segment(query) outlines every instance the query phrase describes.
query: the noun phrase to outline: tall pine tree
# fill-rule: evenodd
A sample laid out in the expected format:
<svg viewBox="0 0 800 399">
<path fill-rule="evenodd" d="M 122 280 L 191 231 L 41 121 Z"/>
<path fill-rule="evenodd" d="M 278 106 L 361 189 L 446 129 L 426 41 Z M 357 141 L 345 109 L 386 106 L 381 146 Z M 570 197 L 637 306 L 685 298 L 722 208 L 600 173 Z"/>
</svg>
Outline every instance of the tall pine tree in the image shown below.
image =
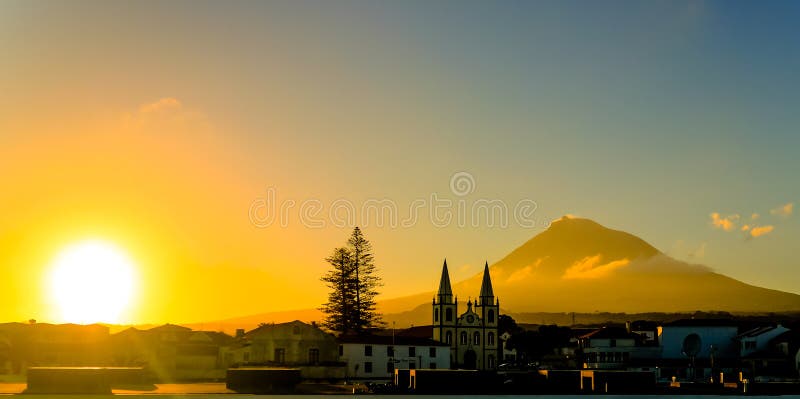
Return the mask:
<svg viewBox="0 0 800 399">
<path fill-rule="evenodd" d="M 330 291 L 328 301 L 320 310 L 326 314 L 326 318 L 323 322 L 323 326 L 330 330 L 345 334 L 352 330 L 352 322 L 355 300 L 350 251 L 346 248 L 336 248 L 330 256 L 325 259 L 332 267 L 321 279 L 329 287 Z"/>
<path fill-rule="evenodd" d="M 383 325 L 379 314 L 376 309 L 375 297 L 379 294 L 377 290 L 381 285 L 381 280 L 376 274 L 371 244 L 364 237 L 360 229 L 356 226 L 345 248 L 336 248 L 332 255 L 325 259 L 333 268 L 321 278 L 326 283 L 330 290 L 328 301 L 321 309 L 326 315 L 323 325 L 330 330 L 343 334 L 352 333 L 361 334 L 372 328 L 379 327 Z"/>
<path fill-rule="evenodd" d="M 375 298 L 378 294 L 377 288 L 382 285 L 380 278 L 375 274 L 376 270 L 371 244 L 363 235 L 359 227 L 355 227 L 348 242 L 348 248 L 350 252 L 355 287 L 355 308 L 353 322 L 353 328 L 357 333 L 361 333 L 368 329 L 383 325 L 380 315 L 376 309 Z"/>
</svg>

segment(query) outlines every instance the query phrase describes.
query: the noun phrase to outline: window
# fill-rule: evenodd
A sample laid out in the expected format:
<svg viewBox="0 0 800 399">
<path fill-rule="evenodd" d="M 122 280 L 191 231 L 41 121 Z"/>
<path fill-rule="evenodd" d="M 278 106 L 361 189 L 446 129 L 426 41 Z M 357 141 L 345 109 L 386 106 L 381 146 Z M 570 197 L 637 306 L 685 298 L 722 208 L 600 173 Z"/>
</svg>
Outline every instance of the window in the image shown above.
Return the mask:
<svg viewBox="0 0 800 399">
<path fill-rule="evenodd" d="M 435 347 L 431 347 L 430 349 L 429 347 L 429 357 L 434 358 L 436 357 L 436 349 Z"/>
<path fill-rule="evenodd" d="M 387 374 L 393 374 L 394 372 L 394 363 L 392 362 L 387 362 L 386 369 Z"/>
<path fill-rule="evenodd" d="M 434 321 L 437 322 L 439 321 L 439 309 L 435 309 L 434 314 Z"/>
<path fill-rule="evenodd" d="M 495 336 L 493 332 L 489 332 L 487 336 L 487 345 L 495 345 Z"/>
<path fill-rule="evenodd" d="M 293 329 L 293 334 L 296 335 L 300 335 L 300 327 L 298 326 L 294 326 Z"/>
<path fill-rule="evenodd" d="M 372 362 L 365 362 L 364 365 L 364 372 L 367 373 L 372 373 L 373 366 Z"/>
<path fill-rule="evenodd" d="M 372 356 L 372 346 L 370 345 L 366 345 L 364 348 L 364 355 L 367 356 Z"/>
<path fill-rule="evenodd" d="M 339 356 L 343 356 L 344 352 L 343 347 L 343 345 L 339 345 Z"/>
<path fill-rule="evenodd" d="M 436 369 L 437 367 L 435 362 L 431 362 L 430 365 L 430 367 L 428 368 L 432 369 Z"/>
<path fill-rule="evenodd" d="M 452 333 L 451 331 L 447 331 L 445 335 L 446 338 L 445 341 L 448 344 L 452 344 Z"/>
<path fill-rule="evenodd" d="M 494 323 L 495 321 L 495 314 L 494 310 L 489 310 L 488 313 L 488 323 Z"/>
<path fill-rule="evenodd" d="M 393 346 L 388 346 L 387 349 L 387 356 L 390 357 L 394 357 L 395 355 L 395 351 Z"/>
<path fill-rule="evenodd" d="M 412 346 L 413 347 L 409 347 L 408 352 L 409 350 L 409 357 L 415 357 L 416 355 L 416 348 Z"/>
<path fill-rule="evenodd" d="M 616 347 L 616 339 L 610 339 L 609 342 L 609 346 L 612 347 Z"/>
<path fill-rule="evenodd" d="M 466 332 L 462 331 L 460 335 L 461 339 L 460 340 L 461 344 L 466 345 L 468 342 L 468 336 Z"/>
<path fill-rule="evenodd" d="M 285 363 L 285 349 L 281 348 L 276 348 L 274 351 L 274 358 L 273 360 L 277 363 L 281 364 Z"/>
<path fill-rule="evenodd" d="M 409 369 L 412 370 L 416 368 L 416 365 L 415 361 L 410 361 L 409 364 Z"/>
<path fill-rule="evenodd" d="M 756 349 L 756 342 L 754 341 L 747 341 L 743 344 L 745 344 L 745 349 Z"/>
<path fill-rule="evenodd" d="M 487 358 L 487 366 L 490 370 L 491 369 L 495 367 L 495 359 L 493 355 L 489 355 Z"/>
<path fill-rule="evenodd" d="M 448 308 L 446 309 L 445 310 L 445 321 L 450 322 L 453 320 L 453 312 L 452 308 Z"/>
<path fill-rule="evenodd" d="M 319 349 L 315 348 L 310 348 L 308 351 L 308 360 L 309 364 L 314 365 L 318 364 L 320 360 L 320 353 Z"/>
<path fill-rule="evenodd" d="M 476 345 L 480 345 L 480 334 L 479 332 L 475 332 L 473 335 L 473 344 Z"/>
</svg>

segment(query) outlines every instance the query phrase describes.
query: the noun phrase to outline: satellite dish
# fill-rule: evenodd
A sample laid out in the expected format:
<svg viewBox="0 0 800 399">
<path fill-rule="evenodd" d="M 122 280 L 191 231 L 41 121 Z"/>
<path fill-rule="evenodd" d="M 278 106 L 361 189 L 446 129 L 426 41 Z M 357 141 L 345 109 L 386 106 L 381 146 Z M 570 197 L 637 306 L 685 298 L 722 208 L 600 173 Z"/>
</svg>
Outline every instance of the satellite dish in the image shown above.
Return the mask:
<svg viewBox="0 0 800 399">
<path fill-rule="evenodd" d="M 683 341 L 682 350 L 683 354 L 689 357 L 695 357 L 699 353 L 701 349 L 702 341 L 699 335 L 693 333 L 686 336 Z"/>
</svg>

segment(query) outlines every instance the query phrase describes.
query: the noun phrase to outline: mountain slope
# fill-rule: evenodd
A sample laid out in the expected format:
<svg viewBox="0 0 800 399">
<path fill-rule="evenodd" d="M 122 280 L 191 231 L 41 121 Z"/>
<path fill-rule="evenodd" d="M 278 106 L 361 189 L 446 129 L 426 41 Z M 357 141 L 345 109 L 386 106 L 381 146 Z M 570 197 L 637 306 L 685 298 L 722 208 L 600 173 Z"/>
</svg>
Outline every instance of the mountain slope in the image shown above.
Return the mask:
<svg viewBox="0 0 800 399">
<path fill-rule="evenodd" d="M 591 220 L 564 217 L 489 267 L 493 284 L 503 312 L 513 314 L 544 312 L 615 312 L 626 313 L 716 311 L 762 313 L 800 311 L 800 295 L 753 286 L 712 271 L 704 266 L 685 263 L 671 258 L 636 236 L 607 228 Z M 377 305 L 387 321 L 395 321 L 397 326 L 430 324 L 430 304 L 435 292 L 429 292 L 381 301 Z M 322 314 L 315 310 L 264 314 L 209 324 L 253 326 L 262 321 L 319 320 Z M 465 309 L 466 300 L 479 294 L 482 272 L 464 281 L 452 283 L 453 291 Z M 429 286 L 433 289 L 439 286 L 439 281 L 430 281 Z"/>
<path fill-rule="evenodd" d="M 641 239 L 627 233 L 606 228 L 590 220 L 565 217 L 553 223 L 549 229 L 534 237 L 490 267 L 496 295 L 500 298 L 502 308 L 515 312 L 593 312 L 597 311 L 618 312 L 676 312 L 700 310 L 713 310 L 737 312 L 760 312 L 800 310 L 800 295 L 753 286 L 714 272 L 703 266 L 690 264 L 672 259 Z M 411 309 L 420 304 L 429 302 L 434 292 L 382 302 L 382 309 L 389 314 Z M 478 274 L 453 286 L 454 293 L 463 301 L 478 294 L 482 275 Z M 434 288 L 439 282 L 430 282 Z"/>
</svg>

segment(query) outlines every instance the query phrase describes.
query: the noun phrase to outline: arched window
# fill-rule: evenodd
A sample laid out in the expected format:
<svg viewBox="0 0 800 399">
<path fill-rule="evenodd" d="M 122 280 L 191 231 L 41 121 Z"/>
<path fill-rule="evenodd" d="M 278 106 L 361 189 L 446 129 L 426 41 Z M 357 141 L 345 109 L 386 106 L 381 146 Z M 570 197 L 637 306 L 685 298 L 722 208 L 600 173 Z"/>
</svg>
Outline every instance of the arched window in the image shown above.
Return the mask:
<svg viewBox="0 0 800 399">
<path fill-rule="evenodd" d="M 448 308 L 446 309 L 445 310 L 445 321 L 450 322 L 453 320 L 453 312 L 452 308 Z"/>
<path fill-rule="evenodd" d="M 488 355 L 487 360 L 487 368 L 491 369 L 495 368 L 495 359 L 493 355 Z"/>
<path fill-rule="evenodd" d="M 447 344 L 451 344 L 452 342 L 452 333 L 451 331 L 447 331 L 445 337 L 445 341 Z"/>
<path fill-rule="evenodd" d="M 463 331 L 462 331 L 460 335 L 461 339 L 460 338 L 461 344 L 462 344 L 466 345 L 468 342 L 468 337 L 467 332 Z"/>
<path fill-rule="evenodd" d="M 495 321 L 495 315 L 494 310 L 489 310 L 488 313 L 488 323 L 494 323 Z"/>
<path fill-rule="evenodd" d="M 435 309 L 434 314 L 434 321 L 437 322 L 439 321 L 439 309 Z"/>
<path fill-rule="evenodd" d="M 489 332 L 487 336 L 487 345 L 491 345 L 489 346 L 495 345 L 495 335 L 493 332 Z"/>
<path fill-rule="evenodd" d="M 480 334 L 479 332 L 475 332 L 473 336 L 473 344 L 476 345 L 480 345 Z"/>
</svg>

